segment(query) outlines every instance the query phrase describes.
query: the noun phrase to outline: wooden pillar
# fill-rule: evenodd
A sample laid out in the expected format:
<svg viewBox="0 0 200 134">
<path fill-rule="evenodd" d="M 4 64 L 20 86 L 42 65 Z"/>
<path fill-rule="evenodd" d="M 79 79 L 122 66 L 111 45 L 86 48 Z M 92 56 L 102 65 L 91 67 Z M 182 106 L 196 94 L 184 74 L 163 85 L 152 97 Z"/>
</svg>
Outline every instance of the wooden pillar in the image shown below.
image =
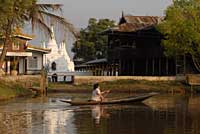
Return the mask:
<svg viewBox="0 0 200 134">
<path fill-rule="evenodd" d="M 115 76 L 115 66 L 116 65 L 112 64 L 112 76 Z"/>
<path fill-rule="evenodd" d="M 94 66 L 95 68 L 96 76 L 98 76 L 98 72 L 99 72 L 98 66 Z"/>
<path fill-rule="evenodd" d="M 161 76 L 161 58 L 159 58 L 159 76 Z"/>
<path fill-rule="evenodd" d="M 155 59 L 153 57 L 152 62 L 152 67 L 153 71 L 152 69 L 152 75 L 156 74 L 155 73 Z"/>
<path fill-rule="evenodd" d="M 104 63 L 102 66 L 102 76 L 104 76 Z"/>
<path fill-rule="evenodd" d="M 146 77 L 148 74 L 148 58 L 146 58 Z"/>
<path fill-rule="evenodd" d="M 114 71 L 113 69 L 114 73 L 113 71 L 113 76 L 116 76 L 116 65 L 114 63 L 113 65 Z"/>
<path fill-rule="evenodd" d="M 110 76 L 110 66 L 108 64 L 108 69 L 107 73 L 108 75 L 106 76 Z"/>
<path fill-rule="evenodd" d="M 95 76 L 95 70 L 93 66 L 91 66 L 92 72 L 93 72 L 93 76 Z"/>
<path fill-rule="evenodd" d="M 109 65 L 107 65 L 106 70 L 106 76 L 109 76 Z"/>
<path fill-rule="evenodd" d="M 122 62 L 120 58 L 119 62 L 119 66 L 118 73 L 119 77 L 122 73 L 121 74 L 122 70 L 121 72 L 122 68 Z"/>
<path fill-rule="evenodd" d="M 135 60 L 132 60 L 133 67 L 132 65 L 133 74 L 132 74 L 134 77 L 135 73 Z"/>
<path fill-rule="evenodd" d="M 104 65 L 102 65 L 102 70 L 101 68 L 102 72 L 102 76 L 104 76 Z"/>
<path fill-rule="evenodd" d="M 110 65 L 109 76 L 112 76 L 112 65 Z"/>
<path fill-rule="evenodd" d="M 125 75 L 126 74 L 125 70 L 126 71 L 124 68 L 125 65 L 125 61 L 122 61 L 122 71 L 121 69 L 122 73 L 121 71 L 122 74 L 120 75 Z"/>
<path fill-rule="evenodd" d="M 96 74 L 98 77 L 100 73 L 99 66 L 100 65 L 96 65 Z"/>
<path fill-rule="evenodd" d="M 130 75 L 132 71 L 130 70 L 132 70 L 131 65 L 131 63 L 132 65 L 131 60 L 128 60 L 127 64 L 126 62 L 127 66 L 126 64 L 127 68 L 127 74 Z"/>
<path fill-rule="evenodd" d="M 111 63 L 110 68 L 110 76 L 114 75 L 113 74 L 113 68 Z"/>
<path fill-rule="evenodd" d="M 102 76 L 102 65 L 100 65 L 99 68 L 99 76 Z"/>
<path fill-rule="evenodd" d="M 169 75 L 169 68 L 168 64 L 169 64 L 168 58 L 166 58 L 166 75 Z"/>
</svg>

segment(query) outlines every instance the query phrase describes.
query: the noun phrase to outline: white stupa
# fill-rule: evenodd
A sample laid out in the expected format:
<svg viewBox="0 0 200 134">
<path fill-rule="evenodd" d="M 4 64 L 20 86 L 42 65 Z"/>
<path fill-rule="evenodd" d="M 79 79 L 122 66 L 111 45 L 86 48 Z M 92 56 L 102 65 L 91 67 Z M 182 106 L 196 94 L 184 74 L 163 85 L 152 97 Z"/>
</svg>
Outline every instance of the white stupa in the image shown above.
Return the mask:
<svg viewBox="0 0 200 134">
<path fill-rule="evenodd" d="M 52 38 L 50 38 L 48 43 L 46 47 L 52 50 L 51 51 L 51 52 L 45 56 L 45 66 L 48 67 L 48 75 L 55 75 L 55 73 L 58 77 L 57 78 L 58 81 L 63 81 L 66 77 L 64 79 L 64 76 L 70 73 L 74 72 L 74 62 L 70 58 L 68 54 L 66 49 L 66 45 L 65 42 L 63 42 L 58 45 L 57 44 L 55 37 L 53 26 L 51 26 L 52 34 Z"/>
</svg>

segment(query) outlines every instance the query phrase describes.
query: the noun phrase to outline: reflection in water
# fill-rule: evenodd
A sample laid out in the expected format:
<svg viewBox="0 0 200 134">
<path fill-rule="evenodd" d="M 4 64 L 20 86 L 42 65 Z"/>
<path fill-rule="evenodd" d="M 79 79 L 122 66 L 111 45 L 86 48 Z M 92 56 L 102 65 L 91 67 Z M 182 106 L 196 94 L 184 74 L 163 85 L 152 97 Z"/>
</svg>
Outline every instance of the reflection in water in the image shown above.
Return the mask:
<svg viewBox="0 0 200 134">
<path fill-rule="evenodd" d="M 3 134 L 8 134 L 6 133 L 15 134 L 19 134 L 23 133 L 21 134 L 30 133 L 28 132 L 29 130 L 27 129 L 31 128 L 31 124 L 32 120 L 31 113 L 27 112 L 19 112 L 21 113 L 15 112 L 10 112 L 12 113 L 6 112 L 1 112 L 0 115 L 0 133 Z"/>
<path fill-rule="evenodd" d="M 45 127 L 47 128 L 47 132 L 45 133 L 52 134 L 75 134 L 76 130 L 75 131 L 75 127 L 73 123 L 74 118 L 73 117 L 73 111 L 68 111 L 52 110 L 48 110 L 50 111 L 45 111 L 44 113 L 44 117 Z"/>
<path fill-rule="evenodd" d="M 157 118 L 163 122 L 164 122 L 164 124 L 163 133 L 170 134 L 195 134 L 200 133 L 200 106 L 199 108 L 200 102 L 200 98 L 199 96 L 188 98 L 190 97 L 185 97 L 181 96 L 177 97 L 171 96 L 172 97 L 167 96 L 163 97 L 153 98 L 147 102 L 149 105 L 153 107 L 153 111 L 154 115 L 153 118 Z"/>
<path fill-rule="evenodd" d="M 199 96 L 191 98 L 187 97 L 179 96 L 159 96 L 148 100 L 144 103 L 147 105 L 123 105 L 101 106 L 93 106 L 75 112 L 75 122 L 78 133 L 83 134 L 88 134 L 92 133 L 99 134 L 108 134 L 112 133 L 119 134 L 123 133 L 132 134 L 195 134 L 200 133 L 200 98 Z M 102 110 L 107 113 L 109 118 L 104 118 L 102 115 Z M 88 114 L 91 110 L 92 117 Z M 94 123 L 91 118 L 96 119 Z M 94 125 L 98 123 L 98 126 Z"/>
<path fill-rule="evenodd" d="M 124 105 L 88 106 L 76 107 L 60 102 L 59 99 L 63 97 L 61 96 L 52 95 L 51 97 L 43 98 L 39 98 L 24 100 L 19 100 L 16 102 L 12 102 L 5 104 L 0 104 L 0 134 L 113 134 L 111 133 L 118 134 L 200 134 L 200 97 L 198 96 L 193 97 L 177 96 L 160 96 L 154 97 L 146 101 L 145 100 L 145 104 L 135 105 Z"/>
<path fill-rule="evenodd" d="M 0 134 L 76 134 L 76 130 L 75 127 L 73 123 L 74 117 L 73 109 L 63 109 L 63 107 L 66 107 L 66 104 L 62 105 L 58 102 L 54 104 L 55 103 L 52 103 L 51 99 L 49 99 L 50 101 L 39 98 L 37 98 L 37 102 L 35 99 L 31 100 L 32 104 L 29 100 L 25 102 L 24 101 L 20 103 L 12 103 L 4 106 L 0 105 Z"/>
<path fill-rule="evenodd" d="M 100 123 L 101 113 L 102 115 L 102 109 L 100 105 L 95 105 L 97 106 L 93 106 L 92 109 L 92 116 L 95 120 L 95 123 L 98 124 Z"/>
<path fill-rule="evenodd" d="M 106 106 L 98 105 L 93 106 L 91 107 L 92 113 L 92 117 L 95 121 L 96 124 L 100 124 L 100 121 L 101 117 L 104 118 L 108 118 L 109 116 L 109 115 L 106 111 Z"/>
</svg>

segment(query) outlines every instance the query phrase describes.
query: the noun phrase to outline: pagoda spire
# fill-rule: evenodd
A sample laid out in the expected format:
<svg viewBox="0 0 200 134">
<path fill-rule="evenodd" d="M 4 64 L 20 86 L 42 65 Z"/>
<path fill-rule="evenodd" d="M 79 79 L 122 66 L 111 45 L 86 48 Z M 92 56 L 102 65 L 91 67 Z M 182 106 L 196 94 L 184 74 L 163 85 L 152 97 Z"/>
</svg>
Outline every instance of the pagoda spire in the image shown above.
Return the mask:
<svg viewBox="0 0 200 134">
<path fill-rule="evenodd" d="M 124 16 L 124 11 L 122 11 L 122 19 Z"/>
<path fill-rule="evenodd" d="M 55 39 L 54 29 L 54 25 L 52 23 L 51 26 L 51 38 L 54 39 Z"/>
</svg>

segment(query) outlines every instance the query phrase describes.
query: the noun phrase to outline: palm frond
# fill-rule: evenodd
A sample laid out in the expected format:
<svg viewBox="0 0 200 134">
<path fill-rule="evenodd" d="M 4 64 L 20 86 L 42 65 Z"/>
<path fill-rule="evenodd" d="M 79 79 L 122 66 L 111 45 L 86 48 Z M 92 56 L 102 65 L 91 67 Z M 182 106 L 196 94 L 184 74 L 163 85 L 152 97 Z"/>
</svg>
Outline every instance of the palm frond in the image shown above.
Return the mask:
<svg viewBox="0 0 200 134">
<path fill-rule="evenodd" d="M 52 38 L 51 34 L 52 36 L 51 32 L 52 33 L 50 28 L 47 24 L 46 26 L 46 22 L 45 24 L 44 21 L 40 20 L 42 19 L 37 18 L 34 23 L 35 27 L 41 30 L 45 33 L 46 36 L 50 36 Z"/>
<path fill-rule="evenodd" d="M 76 38 L 77 36 L 77 31 L 75 29 L 73 25 L 64 18 L 60 16 L 47 12 L 43 11 L 40 11 L 41 14 L 45 15 L 46 18 L 47 16 L 47 18 L 52 20 L 54 22 L 58 24 L 61 24 L 62 25 L 64 29 L 69 30 Z"/>
<path fill-rule="evenodd" d="M 58 11 L 60 10 L 62 12 L 61 4 L 41 4 L 33 3 L 31 10 L 30 11 L 29 18 L 30 22 L 31 20 L 32 28 L 33 33 L 35 28 L 36 28 L 45 32 L 45 35 L 49 35 L 51 38 L 51 31 L 49 26 L 53 23 L 54 24 L 56 24 L 56 27 L 61 28 L 61 32 L 67 33 L 66 32 L 66 31 L 72 33 L 77 39 L 77 33 L 75 29 L 72 24 L 67 21 L 67 20 L 62 17 L 58 15 L 53 13 L 54 11 Z M 54 12 L 57 13 L 59 12 Z"/>
<path fill-rule="evenodd" d="M 62 11 L 62 8 L 60 8 L 64 5 L 60 4 L 37 4 L 38 7 L 43 10 L 50 11 L 48 10 L 57 11 L 59 10 Z"/>
</svg>

